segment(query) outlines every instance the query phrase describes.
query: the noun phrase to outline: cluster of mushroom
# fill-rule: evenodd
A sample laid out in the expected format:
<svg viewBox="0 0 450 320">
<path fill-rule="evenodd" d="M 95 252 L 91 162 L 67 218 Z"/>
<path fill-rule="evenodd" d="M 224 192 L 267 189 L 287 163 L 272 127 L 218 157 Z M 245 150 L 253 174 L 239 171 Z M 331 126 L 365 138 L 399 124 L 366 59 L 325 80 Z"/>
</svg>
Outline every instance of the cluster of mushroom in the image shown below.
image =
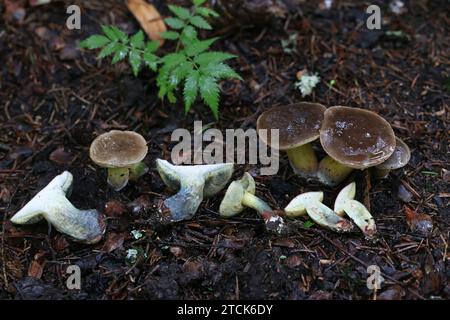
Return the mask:
<svg viewBox="0 0 450 320">
<path fill-rule="evenodd" d="M 317 224 L 337 232 L 348 232 L 353 230 L 353 226 L 351 222 L 343 217 L 346 213 L 350 218 L 360 229 L 368 239 L 372 239 L 376 233 L 376 226 L 374 218 L 361 202 L 354 200 L 356 189 L 356 183 L 352 182 L 340 191 L 335 201 L 333 210 L 322 203 L 323 199 L 323 192 L 309 192 L 301 194 L 296 197 L 286 206 L 284 210 L 287 217 L 294 218 L 307 214 Z"/>
<path fill-rule="evenodd" d="M 77 209 L 67 198 L 71 193 L 73 182 L 73 176 L 68 170 L 57 176 L 10 219 L 14 224 L 32 224 L 44 218 L 51 225 L 61 232 L 80 242 L 91 244 L 101 240 L 106 228 L 104 216 L 95 209 L 83 210 Z M 128 180 L 135 180 L 149 170 L 142 161 L 145 157 L 148 149 L 144 137 L 134 132 L 113 130 L 97 137 L 90 146 L 90 157 L 97 164 L 108 169 L 108 183 L 116 190 L 120 190 L 127 185 Z"/>
<path fill-rule="evenodd" d="M 355 201 L 356 185 L 354 181 L 340 191 L 336 199 L 333 210 L 322 203 L 323 199 L 323 192 L 307 192 L 297 196 L 285 207 L 284 211 L 276 210 L 272 210 L 266 202 L 255 196 L 255 182 L 251 175 L 246 172 L 241 179 L 234 181 L 230 184 L 220 205 L 219 210 L 219 214 L 224 217 L 231 217 L 240 213 L 247 207 L 256 210 L 265 222 L 267 230 L 279 234 L 287 232 L 287 227 L 284 221 L 283 216 L 290 218 L 297 218 L 306 214 L 317 224 L 337 232 L 348 232 L 353 230 L 353 224 L 348 220 L 344 218 L 345 213 L 359 227 L 367 239 L 373 239 L 376 233 L 376 227 L 375 220 L 363 204 L 356 200 Z"/>
<path fill-rule="evenodd" d="M 32 224 L 44 218 L 59 231 L 68 235 L 77 241 L 87 243 L 95 243 L 100 241 L 105 231 L 105 221 L 103 215 L 94 210 L 78 210 L 67 198 L 70 194 L 74 178 L 70 172 L 65 171 L 56 177 L 18 212 L 12 217 L 11 221 L 16 224 Z M 203 199 L 215 195 L 226 186 L 233 173 L 233 163 L 206 165 L 184 166 L 175 166 L 164 160 L 156 159 L 156 167 L 164 183 L 177 194 L 164 200 L 161 210 L 157 214 L 157 219 L 162 223 L 169 223 L 189 219 L 193 217 Z M 127 184 L 129 180 L 135 180 L 148 171 L 147 166 L 141 161 L 145 158 L 148 149 L 144 138 L 135 132 L 113 130 L 97 137 L 90 146 L 90 157 L 98 165 L 108 169 L 107 181 L 110 186 L 117 191 L 123 189 Z M 273 212 L 265 202 L 255 196 L 255 183 L 252 177 L 247 174 L 238 182 L 233 182 L 230 186 L 220 207 L 221 214 L 225 216 L 231 216 L 243 210 L 244 206 L 249 206 L 257 210 L 264 219 L 268 230 L 280 233 L 284 230 L 283 219 Z"/>
<path fill-rule="evenodd" d="M 335 186 L 345 179 L 353 169 L 364 169 L 372 166 L 377 177 L 384 177 L 392 170 L 406 165 L 410 157 L 410 151 L 406 144 L 395 136 L 390 124 L 375 113 L 362 109 L 337 106 L 329 108 L 313 103 L 300 103 L 281 107 L 276 107 L 264 112 L 257 120 L 257 130 L 268 129 L 267 135 L 259 135 L 264 142 L 271 141 L 270 129 L 279 129 L 279 145 L 273 146 L 287 152 L 289 160 L 295 172 L 304 177 L 317 179 L 327 185 Z M 255 196 L 255 180 L 246 172 L 243 177 L 230 184 L 220 205 L 219 212 L 221 216 L 230 217 L 242 212 L 246 206 L 256 210 L 264 220 L 267 230 L 281 234 L 287 230 L 282 216 L 297 217 L 306 213 L 318 224 L 340 232 L 350 231 L 354 225 L 343 217 L 345 212 L 370 239 L 376 232 L 375 222 L 365 207 L 354 199 L 356 186 L 352 183 L 343 189 L 337 197 L 333 211 L 322 203 L 323 192 L 311 192 L 302 194 L 293 199 L 283 212 L 272 210 L 266 202 Z M 101 239 L 105 231 L 104 216 L 95 210 L 80 210 L 74 207 L 67 198 L 70 194 L 74 176 L 66 171 L 57 176 L 10 220 L 18 225 L 34 223 L 44 218 L 58 230 L 81 242 L 94 243 Z M 164 183 L 177 193 L 164 201 L 158 217 L 163 224 L 192 218 L 203 199 L 215 195 L 226 186 L 233 173 L 233 163 L 189 166 L 175 166 L 164 160 L 156 159 L 156 167 Z M 90 146 L 90 158 L 98 165 L 108 169 L 107 183 L 117 192 L 147 172 L 148 168 L 143 162 L 148 150 L 145 139 L 135 132 L 113 130 L 97 137 Z M 311 143 L 319 138 L 326 155 L 319 163 Z"/>
<path fill-rule="evenodd" d="M 320 104 L 304 102 L 285 106 L 274 107 L 261 114 L 257 121 L 257 130 L 267 129 L 267 135 L 260 134 L 260 139 L 270 146 L 270 129 L 279 129 L 279 141 L 277 146 L 271 146 L 287 153 L 289 161 L 295 173 L 307 179 L 315 179 L 328 186 L 336 186 L 346 179 L 353 169 L 362 169 L 373 168 L 376 177 L 383 178 L 393 169 L 397 169 L 406 165 L 410 158 L 410 151 L 408 147 L 403 141 L 396 137 L 390 124 L 378 114 L 364 109 L 341 106 L 335 106 L 328 108 Z M 313 147 L 311 143 L 319 138 L 326 155 L 319 163 Z"/>
<path fill-rule="evenodd" d="M 79 210 L 66 198 L 70 195 L 73 183 L 73 176 L 69 171 L 65 171 L 57 176 L 18 212 L 12 217 L 11 221 L 16 224 L 31 224 L 37 222 L 43 218 L 59 231 L 68 235 L 76 241 L 92 244 L 100 241 L 105 231 L 105 223 L 104 216 L 93 209 L 87 210 Z M 191 218 L 195 213 L 204 197 L 210 197 L 224 188 L 233 173 L 233 164 L 229 163 L 213 165 L 191 166 L 174 166 L 163 160 L 157 159 L 157 169 L 166 185 L 173 190 L 178 190 L 177 194 L 164 201 L 165 208 L 162 212 L 161 222 L 173 222 Z M 119 191 L 127 185 L 129 180 L 135 181 L 149 170 L 142 161 L 146 156 L 148 149 L 145 139 L 136 132 L 112 130 L 97 137 L 92 143 L 90 149 L 90 158 L 98 165 L 108 169 L 107 182 L 114 190 Z"/>
<path fill-rule="evenodd" d="M 165 160 L 156 159 L 156 167 L 163 181 L 169 188 L 177 193 L 165 200 L 157 218 L 162 223 L 169 223 L 189 219 L 193 217 L 203 199 L 215 195 L 225 187 L 232 175 L 233 171 L 233 164 L 229 163 L 209 165 L 179 166 L 173 165 Z M 241 212 L 247 207 L 255 209 L 264 220 L 267 230 L 273 232 L 280 234 L 286 231 L 284 220 L 261 199 L 255 196 L 255 180 L 246 172 L 240 180 L 235 181 L 230 184 L 220 205 L 219 214 L 224 217 L 231 217 Z"/>
</svg>

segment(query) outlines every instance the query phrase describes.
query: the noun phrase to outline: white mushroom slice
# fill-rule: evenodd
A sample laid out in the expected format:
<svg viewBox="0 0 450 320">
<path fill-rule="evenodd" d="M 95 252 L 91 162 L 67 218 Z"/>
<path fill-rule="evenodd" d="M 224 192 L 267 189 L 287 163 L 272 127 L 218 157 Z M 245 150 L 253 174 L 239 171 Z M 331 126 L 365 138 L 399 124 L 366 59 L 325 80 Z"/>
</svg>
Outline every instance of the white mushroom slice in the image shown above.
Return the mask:
<svg viewBox="0 0 450 320">
<path fill-rule="evenodd" d="M 344 216 L 345 214 L 344 205 L 346 201 L 354 199 L 356 191 L 356 183 L 352 182 L 341 190 L 337 196 L 334 206 L 334 210 L 338 216 Z"/>
<path fill-rule="evenodd" d="M 346 213 L 361 230 L 368 239 L 373 238 L 376 233 L 376 225 L 374 219 L 370 213 L 363 204 L 355 200 L 347 200 L 344 205 L 344 209 Z"/>
<path fill-rule="evenodd" d="M 78 241 L 88 243 L 95 243 L 100 241 L 105 231 L 105 226 L 103 216 L 93 209 L 89 210 L 80 210 L 73 206 L 66 196 L 70 192 L 73 181 L 73 177 L 70 172 L 66 171 L 57 176 L 43 189 L 19 211 L 10 220 L 16 224 L 29 224 L 34 223 L 43 218 L 44 218 L 59 231 L 68 235 Z"/>
<path fill-rule="evenodd" d="M 321 202 L 323 201 L 323 192 L 308 192 L 300 194 L 293 199 L 290 202 L 285 208 L 284 210 L 287 216 L 292 218 L 301 216 L 306 214 L 306 205 L 307 203 L 315 200 Z"/>
<path fill-rule="evenodd" d="M 330 229 L 337 232 L 347 232 L 352 230 L 353 226 L 351 222 L 339 216 L 332 210 L 328 207 L 319 201 L 315 200 L 310 202 L 306 204 L 306 209 L 307 213 L 312 220 L 319 225 Z"/>
</svg>

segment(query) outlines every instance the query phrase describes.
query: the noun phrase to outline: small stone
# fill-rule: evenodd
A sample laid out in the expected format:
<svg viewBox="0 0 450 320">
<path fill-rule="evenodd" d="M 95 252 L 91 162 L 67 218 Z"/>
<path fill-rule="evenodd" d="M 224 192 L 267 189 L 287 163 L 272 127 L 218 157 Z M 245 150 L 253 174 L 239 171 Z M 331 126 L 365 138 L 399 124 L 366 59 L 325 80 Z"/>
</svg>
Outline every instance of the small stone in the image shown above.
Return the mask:
<svg viewBox="0 0 450 320">
<path fill-rule="evenodd" d="M 288 267 L 293 268 L 297 267 L 297 266 L 301 265 L 302 261 L 301 257 L 295 254 L 294 255 L 290 255 L 286 260 L 285 262 Z"/>
<path fill-rule="evenodd" d="M 450 171 L 445 169 L 442 169 L 442 177 L 445 182 L 450 182 Z"/>
<path fill-rule="evenodd" d="M 400 300 L 404 297 L 406 293 L 404 289 L 401 287 L 397 285 L 393 285 L 395 286 L 390 287 L 379 294 L 378 299 L 381 300 Z"/>
<path fill-rule="evenodd" d="M 127 205 L 133 214 L 142 214 L 148 211 L 152 206 L 150 201 L 147 195 L 142 195 Z"/>
<path fill-rule="evenodd" d="M 67 44 L 62 50 L 59 56 L 61 60 L 66 61 L 71 60 L 75 60 L 79 58 L 80 56 L 80 51 L 75 44 Z"/>
<path fill-rule="evenodd" d="M 183 249 L 179 247 L 175 246 L 170 248 L 170 252 L 176 257 L 178 258 L 179 257 L 183 254 Z"/>
</svg>

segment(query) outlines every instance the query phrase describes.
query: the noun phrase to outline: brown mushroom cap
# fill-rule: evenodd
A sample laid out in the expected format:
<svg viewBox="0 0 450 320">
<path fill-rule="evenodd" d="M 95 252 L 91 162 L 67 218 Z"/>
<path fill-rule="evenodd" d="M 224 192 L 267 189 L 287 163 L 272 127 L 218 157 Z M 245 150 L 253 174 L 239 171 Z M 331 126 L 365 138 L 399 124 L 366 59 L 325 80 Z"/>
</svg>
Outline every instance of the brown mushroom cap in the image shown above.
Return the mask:
<svg viewBox="0 0 450 320">
<path fill-rule="evenodd" d="M 90 147 L 90 158 L 98 165 L 102 167 L 115 168 L 125 167 L 135 165 L 144 159 L 147 153 L 148 149 L 145 139 L 138 133 L 131 131 L 126 131 L 113 130 L 100 135 L 93 141 Z"/>
<path fill-rule="evenodd" d="M 391 156 L 384 162 L 377 166 L 377 168 L 382 169 L 389 169 L 387 170 L 398 169 L 403 167 L 409 162 L 411 154 L 409 147 L 400 139 L 396 137 L 396 144 L 395 149 Z"/>
<path fill-rule="evenodd" d="M 266 111 L 260 115 L 257 121 L 257 130 L 267 129 L 267 139 L 262 135 L 259 136 L 266 144 L 270 145 L 271 137 L 270 129 L 279 129 L 279 150 L 285 150 L 301 146 L 315 140 L 319 137 L 319 130 L 324 116 L 325 106 L 315 103 L 302 102 L 288 105 L 274 107 Z"/>
<path fill-rule="evenodd" d="M 394 151 L 396 143 L 394 133 L 390 125 L 384 118 L 373 112 L 363 109 L 339 106 L 329 107 L 325 112 L 320 133 L 320 140 L 323 147 L 327 154 L 340 163 L 349 167 L 359 169 L 364 169 L 368 167 L 375 166 L 387 160 Z"/>
</svg>

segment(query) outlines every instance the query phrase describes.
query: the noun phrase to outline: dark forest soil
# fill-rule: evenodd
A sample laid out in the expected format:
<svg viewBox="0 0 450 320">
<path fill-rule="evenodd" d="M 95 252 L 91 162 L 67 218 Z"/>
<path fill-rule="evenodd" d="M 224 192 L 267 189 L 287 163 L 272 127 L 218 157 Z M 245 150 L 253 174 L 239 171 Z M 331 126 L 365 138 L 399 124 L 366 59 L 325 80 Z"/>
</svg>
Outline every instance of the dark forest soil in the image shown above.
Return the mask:
<svg viewBox="0 0 450 320">
<path fill-rule="evenodd" d="M 0 2 L 0 206 L 1 231 L 0 256 L 0 299 L 87 299 L 259 299 L 371 299 L 375 293 L 366 287 L 367 265 L 379 265 L 385 279 L 377 298 L 388 299 L 450 299 L 449 236 L 449 153 L 450 50 L 448 1 L 406 1 L 407 12 L 396 16 L 380 0 L 384 22 L 382 31 L 370 31 L 365 28 L 365 5 L 358 2 L 336 2 L 330 10 L 321 9 L 317 1 L 286 1 L 286 18 L 265 14 L 262 19 L 245 15 L 236 20 L 222 21 L 210 35 L 223 36 L 215 47 L 240 56 L 232 64 L 245 80 L 222 83 L 221 119 L 216 124 L 207 108 L 199 103 L 184 117 L 182 102 L 172 105 L 157 99 L 153 73 L 146 71 L 135 79 L 126 63 L 110 66 L 109 61 L 97 61 L 94 53 L 76 49 L 79 41 L 100 30 L 100 24 L 116 24 L 129 33 L 137 31 L 139 26 L 122 1 L 57 1 L 38 7 L 25 6 L 26 14 L 24 22 L 8 21 L 4 2 Z M 150 218 L 158 201 L 170 195 L 154 169 L 155 158 L 170 159 L 170 133 L 177 128 L 192 129 L 194 119 L 219 128 L 254 128 L 257 115 L 271 106 L 301 101 L 314 101 L 327 105 L 344 105 L 363 108 L 377 112 L 389 121 L 397 135 L 411 147 L 412 155 L 409 165 L 381 181 L 370 181 L 363 172 L 352 175 L 358 186 L 358 199 L 369 205 L 378 225 L 379 241 L 366 242 L 359 231 L 343 235 L 315 226 L 304 228 L 302 219 L 288 222 L 293 231 L 287 238 L 265 233 L 264 225 L 252 210 L 232 219 L 219 218 L 217 211 L 223 192 L 203 203 L 194 219 L 163 228 L 153 225 Z M 55 176 L 64 170 L 72 171 L 75 181 L 71 201 L 79 208 L 95 208 L 108 214 L 106 240 L 94 245 L 81 245 L 50 229 L 45 222 L 29 226 L 13 226 L 8 219 Z M 147 139 L 150 151 L 145 161 L 152 169 L 136 184 L 131 184 L 120 192 L 114 192 L 106 185 L 106 173 L 91 162 L 88 155 L 89 144 L 97 135 L 111 129 L 135 130 Z M 296 195 L 302 192 L 321 189 L 326 193 L 325 201 L 329 206 L 340 188 L 331 189 L 303 181 L 294 175 L 284 157 L 277 176 L 257 177 L 257 194 L 275 208 L 282 208 Z M 322 79 L 312 95 L 304 98 L 294 86 L 296 73 L 304 69 L 318 73 Z M 405 218 L 406 207 L 431 216 L 435 228 L 425 236 L 410 229 Z M 82 29 L 73 31 L 65 29 L 66 5 L 78 3 L 82 9 Z M 82 290 L 69 291 L 66 287 L 66 268 L 73 263 L 80 266 L 82 273 Z M 297 31 L 297 53 L 284 53 L 280 41 Z M 246 170 L 258 175 L 258 166 L 238 165 L 233 178 L 239 178 Z M 139 249 L 141 256 L 134 264 L 126 260 L 127 249 Z M 386 36 L 388 30 L 402 30 L 406 37 L 400 39 Z M 129 233 L 133 230 L 143 230 L 145 236 L 137 241 Z M 168 14 L 165 4 L 156 3 L 162 14 Z"/>
</svg>

